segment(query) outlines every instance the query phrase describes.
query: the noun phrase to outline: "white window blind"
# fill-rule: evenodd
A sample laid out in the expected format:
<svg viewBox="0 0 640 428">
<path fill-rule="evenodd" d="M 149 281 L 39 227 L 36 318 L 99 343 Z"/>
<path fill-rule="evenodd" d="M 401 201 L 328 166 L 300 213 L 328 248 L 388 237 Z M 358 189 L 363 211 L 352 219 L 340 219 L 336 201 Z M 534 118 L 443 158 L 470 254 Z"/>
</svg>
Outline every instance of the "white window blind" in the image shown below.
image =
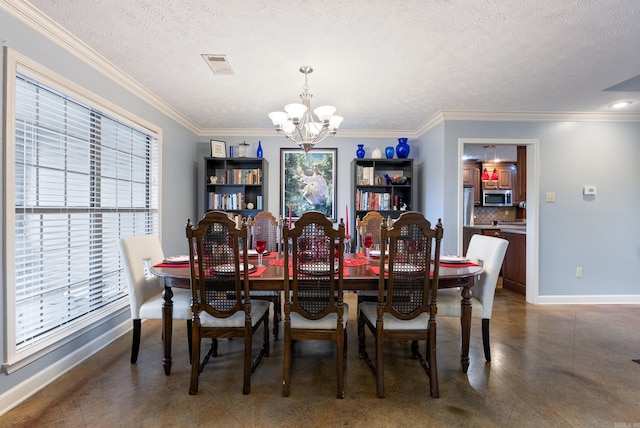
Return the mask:
<svg viewBox="0 0 640 428">
<path fill-rule="evenodd" d="M 120 237 L 158 232 L 158 143 L 155 136 L 100 112 L 98 108 L 86 105 L 18 73 L 16 77 L 15 134 L 15 234 L 14 238 L 15 270 L 15 353 L 30 348 L 39 349 L 38 344 L 70 333 L 88 319 L 122 306 L 128 301 L 126 280 L 119 254 L 118 241 Z"/>
</svg>

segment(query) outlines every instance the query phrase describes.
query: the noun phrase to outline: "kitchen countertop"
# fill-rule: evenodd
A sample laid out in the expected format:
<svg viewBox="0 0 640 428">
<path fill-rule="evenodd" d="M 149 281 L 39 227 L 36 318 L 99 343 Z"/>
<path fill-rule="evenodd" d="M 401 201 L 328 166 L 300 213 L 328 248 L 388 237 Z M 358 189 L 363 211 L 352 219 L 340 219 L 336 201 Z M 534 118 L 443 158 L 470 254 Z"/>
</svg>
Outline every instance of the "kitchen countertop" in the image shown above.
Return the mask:
<svg viewBox="0 0 640 428">
<path fill-rule="evenodd" d="M 526 234 L 526 223 L 522 222 L 518 222 L 514 223 L 498 223 L 498 225 L 488 224 L 476 224 L 472 226 L 468 225 L 462 227 L 469 228 L 479 230 L 499 230 L 507 232 Z"/>
</svg>

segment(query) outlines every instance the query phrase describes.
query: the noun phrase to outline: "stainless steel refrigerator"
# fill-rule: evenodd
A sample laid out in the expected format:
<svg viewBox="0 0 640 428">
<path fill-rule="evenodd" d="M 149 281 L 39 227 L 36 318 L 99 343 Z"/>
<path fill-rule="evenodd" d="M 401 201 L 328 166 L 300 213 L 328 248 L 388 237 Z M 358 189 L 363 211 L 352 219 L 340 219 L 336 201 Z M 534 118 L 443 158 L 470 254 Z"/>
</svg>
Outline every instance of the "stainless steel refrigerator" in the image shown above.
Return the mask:
<svg viewBox="0 0 640 428">
<path fill-rule="evenodd" d="M 463 225 L 467 226 L 474 225 L 474 188 L 463 188 Z"/>
</svg>

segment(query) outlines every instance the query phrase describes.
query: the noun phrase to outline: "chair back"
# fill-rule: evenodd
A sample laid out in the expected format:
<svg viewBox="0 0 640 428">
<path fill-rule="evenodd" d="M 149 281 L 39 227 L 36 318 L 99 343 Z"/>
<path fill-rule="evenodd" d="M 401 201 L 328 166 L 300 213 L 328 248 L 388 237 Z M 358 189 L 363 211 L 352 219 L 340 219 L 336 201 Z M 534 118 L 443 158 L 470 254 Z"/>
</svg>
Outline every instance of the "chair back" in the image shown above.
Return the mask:
<svg viewBox="0 0 640 428">
<path fill-rule="evenodd" d="M 162 287 L 155 276 L 150 272 L 150 268 L 156 264 L 161 263 L 164 259 L 164 254 L 159 239 L 156 235 L 141 235 L 121 238 L 119 242 L 120 250 L 128 280 L 130 307 L 132 319 L 140 319 L 140 308 L 143 303 L 155 294 L 162 291 Z"/>
<path fill-rule="evenodd" d="M 284 252 L 285 266 L 291 266 L 291 279 L 285 267 L 284 279 L 285 305 L 285 316 L 289 316 L 290 312 L 296 312 L 305 318 L 314 320 L 322 318 L 331 313 L 338 313 L 338 323 L 342 323 L 343 309 L 343 250 L 345 235 L 345 229 L 342 218 L 337 230 L 333 228 L 333 223 L 322 212 L 310 211 L 304 213 L 295 223 L 295 227 L 283 229 L 284 240 L 291 246 L 291 252 Z"/>
<path fill-rule="evenodd" d="M 387 239 L 389 258 L 380 257 L 380 276 L 378 300 L 379 316 L 381 316 L 380 309 L 391 314 L 399 319 L 410 320 L 425 312 L 430 313 L 430 320 L 435 321 L 435 315 L 437 311 L 437 294 L 439 278 L 439 269 L 440 247 L 443 234 L 443 229 L 440 219 L 433 230 L 430 223 L 420 212 L 404 212 L 394 223 L 392 228 L 383 223 L 381 229 L 381 255 L 387 250 Z M 388 272 L 388 278 L 383 274 L 385 267 Z M 434 261 L 431 265 L 432 256 Z"/>
<path fill-rule="evenodd" d="M 240 310 L 245 310 L 248 317 L 251 308 L 244 301 L 244 296 L 249 296 L 247 249 L 247 231 L 246 222 L 241 223 L 240 229 L 236 227 L 236 223 L 228 217 L 227 213 L 219 211 L 209 211 L 194 228 L 189 218 L 186 228 L 186 233 L 189 244 L 191 290 L 192 294 L 192 310 L 195 315 L 205 310 L 209 315 L 219 318 L 228 318 Z M 241 269 L 247 274 L 241 275 Z"/>
<path fill-rule="evenodd" d="M 356 228 L 358 232 L 358 245 L 360 249 L 364 248 L 363 243 L 363 238 L 367 233 L 371 233 L 373 237 L 373 243 L 372 248 L 375 248 L 376 245 L 380 246 L 381 240 L 380 232 L 381 226 L 385 221 L 384 217 L 378 211 L 371 211 L 366 214 L 362 220 L 360 220 L 359 215 L 356 219 Z"/>
<path fill-rule="evenodd" d="M 267 211 L 262 211 L 253 219 L 249 218 L 247 222 L 247 226 L 249 230 L 250 240 L 250 248 L 255 248 L 255 244 L 257 240 L 265 240 L 267 244 L 266 250 L 270 252 L 277 252 L 280 233 L 278 221 L 273 214 Z"/>
<path fill-rule="evenodd" d="M 491 319 L 492 308 L 497 281 L 506 252 L 508 245 L 508 241 L 504 239 L 480 234 L 476 234 L 471 237 L 466 255 L 467 259 L 480 261 L 484 271 L 472 289 L 472 293 L 482 304 L 482 319 Z"/>
</svg>

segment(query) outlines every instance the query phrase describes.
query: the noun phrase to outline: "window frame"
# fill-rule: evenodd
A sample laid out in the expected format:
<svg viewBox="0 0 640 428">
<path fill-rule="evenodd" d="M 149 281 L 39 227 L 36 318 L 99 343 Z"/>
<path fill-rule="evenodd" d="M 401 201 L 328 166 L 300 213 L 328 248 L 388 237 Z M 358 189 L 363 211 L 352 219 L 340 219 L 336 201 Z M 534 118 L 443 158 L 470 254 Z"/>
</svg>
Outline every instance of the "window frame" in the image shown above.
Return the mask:
<svg viewBox="0 0 640 428">
<path fill-rule="evenodd" d="M 3 253 L 4 274 L 2 279 L 4 292 L 4 309 L 5 319 L 3 368 L 7 373 L 11 373 L 84 334 L 87 329 L 102 321 L 121 313 L 129 304 L 129 299 L 121 299 L 91 313 L 82 316 L 81 320 L 65 327 L 58 328 L 56 332 L 19 350 L 16 345 L 16 317 L 15 258 L 16 182 L 15 178 L 16 144 L 16 94 L 17 74 L 19 73 L 99 112 L 150 136 L 156 140 L 157 152 L 157 184 L 157 230 L 160 235 L 162 220 L 162 188 L 162 129 L 141 118 L 9 48 L 5 48 L 5 70 L 4 165 L 4 244 Z"/>
</svg>

